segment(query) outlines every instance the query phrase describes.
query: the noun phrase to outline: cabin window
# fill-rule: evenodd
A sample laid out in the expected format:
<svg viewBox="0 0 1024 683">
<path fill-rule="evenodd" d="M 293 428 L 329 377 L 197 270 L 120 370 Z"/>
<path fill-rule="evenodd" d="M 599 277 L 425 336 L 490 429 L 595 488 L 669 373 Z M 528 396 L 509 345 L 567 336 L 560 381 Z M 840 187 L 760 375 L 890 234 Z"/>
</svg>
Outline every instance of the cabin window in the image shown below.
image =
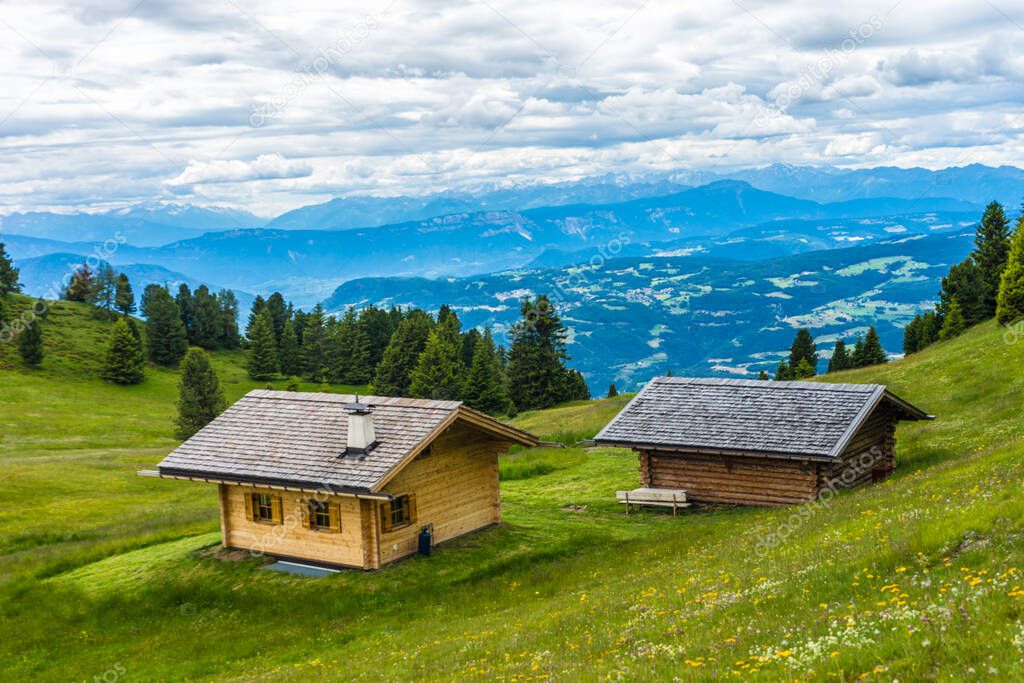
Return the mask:
<svg viewBox="0 0 1024 683">
<path fill-rule="evenodd" d="M 264 523 L 279 524 L 283 523 L 282 501 L 281 497 L 265 493 L 254 493 L 245 495 L 245 501 L 247 517 L 252 521 Z"/>
<path fill-rule="evenodd" d="M 392 531 L 410 525 L 415 517 L 415 503 L 413 495 L 405 495 L 397 496 L 384 505 L 382 523 L 385 531 Z"/>
<path fill-rule="evenodd" d="M 332 505 L 325 501 L 309 501 L 309 516 L 310 528 L 318 530 L 337 530 L 336 520 L 334 519 L 335 513 Z"/>
</svg>

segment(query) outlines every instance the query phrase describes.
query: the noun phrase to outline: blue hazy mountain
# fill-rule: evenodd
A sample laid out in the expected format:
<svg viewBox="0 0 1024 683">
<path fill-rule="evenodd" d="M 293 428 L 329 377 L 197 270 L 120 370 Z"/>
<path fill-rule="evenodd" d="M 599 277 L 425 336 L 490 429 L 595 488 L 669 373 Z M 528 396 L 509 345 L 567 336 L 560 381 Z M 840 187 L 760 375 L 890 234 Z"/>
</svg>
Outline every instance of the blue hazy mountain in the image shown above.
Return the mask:
<svg viewBox="0 0 1024 683">
<path fill-rule="evenodd" d="M 436 310 L 443 302 L 453 306 L 466 326 L 489 326 L 503 344 L 508 326 L 518 318 L 521 297 L 544 293 L 552 297 L 570 331 L 569 350 L 574 366 L 582 370 L 594 391 L 603 390 L 611 381 L 628 390 L 652 375 L 672 369 L 678 374 L 699 375 L 753 376 L 763 369 L 771 373 L 788 349 L 796 327 L 810 327 L 825 358 L 837 337 L 851 342 L 875 323 L 888 352 L 900 353 L 903 327 L 917 312 L 930 306 L 949 265 L 962 260 L 972 248 L 973 230 L 960 228 L 933 235 L 908 235 L 867 245 L 811 252 L 759 261 L 742 261 L 711 256 L 631 256 L 559 268 L 528 268 L 468 278 L 448 279 L 402 278 L 365 278 L 343 283 L 325 303 L 329 311 L 340 312 L 349 306 L 366 304 L 416 306 Z"/>
<path fill-rule="evenodd" d="M 99 242 L 122 239 L 136 246 L 157 246 L 196 237 L 206 232 L 257 227 L 264 224 L 265 220 L 243 211 L 219 208 L 206 208 L 174 204 L 138 205 L 137 206 L 99 213 L 84 213 L 62 214 L 47 212 L 14 213 L 0 217 L 0 232 L 68 242 Z"/>
</svg>

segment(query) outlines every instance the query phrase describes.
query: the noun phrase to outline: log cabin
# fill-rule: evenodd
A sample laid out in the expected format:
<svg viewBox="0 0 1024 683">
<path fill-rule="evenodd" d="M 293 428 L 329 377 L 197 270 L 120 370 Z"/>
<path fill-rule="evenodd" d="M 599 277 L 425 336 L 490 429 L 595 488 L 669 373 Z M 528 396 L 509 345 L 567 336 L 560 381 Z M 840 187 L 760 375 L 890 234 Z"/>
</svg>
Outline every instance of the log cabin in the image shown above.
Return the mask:
<svg viewBox="0 0 1024 683">
<path fill-rule="evenodd" d="M 453 401 L 259 390 L 250 392 L 161 461 L 155 471 L 139 472 L 145 476 L 206 482 L 218 486 L 222 546 L 326 567 L 374 569 L 421 551 L 422 535 L 433 545 L 500 522 L 498 455 L 512 445 L 537 446 L 536 437 Z"/>
<path fill-rule="evenodd" d="M 805 502 L 830 492 L 884 479 L 895 469 L 895 432 L 898 421 L 934 419 L 880 385 L 703 378 L 655 377 L 594 439 L 595 444 L 632 448 L 639 454 L 641 489 L 620 493 L 620 502 L 646 504 L 667 500 L 690 503 L 778 506 Z M 665 495 L 670 491 L 683 497 Z"/>
</svg>

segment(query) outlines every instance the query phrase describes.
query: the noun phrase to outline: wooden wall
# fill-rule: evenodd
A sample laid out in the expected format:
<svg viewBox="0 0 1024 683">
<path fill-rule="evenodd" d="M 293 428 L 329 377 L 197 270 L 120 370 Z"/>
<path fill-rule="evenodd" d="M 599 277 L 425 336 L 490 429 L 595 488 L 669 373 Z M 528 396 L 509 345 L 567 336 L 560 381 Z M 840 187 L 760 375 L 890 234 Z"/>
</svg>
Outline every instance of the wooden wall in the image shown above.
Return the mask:
<svg viewBox="0 0 1024 683">
<path fill-rule="evenodd" d="M 809 501 L 824 490 L 855 487 L 885 476 L 895 468 L 895 430 L 898 419 L 889 407 L 881 406 L 867 420 L 835 463 L 748 456 L 723 456 L 683 452 L 657 451 L 638 451 L 642 484 L 647 487 L 685 489 L 689 501 L 700 503 L 735 504 L 767 506 L 787 505 Z"/>
<path fill-rule="evenodd" d="M 418 548 L 418 536 L 424 525 L 433 524 L 434 540 L 439 543 L 480 528 L 500 522 L 500 502 L 498 482 L 498 453 L 508 447 L 467 425 L 455 424 L 433 442 L 429 455 L 419 456 L 398 473 L 385 487 L 384 491 L 396 496 L 414 494 L 416 503 L 416 516 L 412 524 L 391 532 L 383 532 L 378 518 L 374 527 L 379 535 L 380 563 L 384 564 L 414 554 Z M 386 513 L 386 504 L 380 504 L 378 514 Z"/>
<path fill-rule="evenodd" d="M 302 522 L 301 511 L 308 494 L 243 486 L 221 484 L 222 516 L 222 539 L 225 546 L 264 553 L 346 566 L 363 567 L 365 562 L 364 551 L 364 533 L 361 503 L 370 504 L 351 497 L 335 496 L 325 500 L 338 504 L 341 515 L 341 532 L 308 529 Z M 283 524 L 274 524 L 252 521 L 247 517 L 244 494 L 263 493 L 282 497 Z"/>
</svg>

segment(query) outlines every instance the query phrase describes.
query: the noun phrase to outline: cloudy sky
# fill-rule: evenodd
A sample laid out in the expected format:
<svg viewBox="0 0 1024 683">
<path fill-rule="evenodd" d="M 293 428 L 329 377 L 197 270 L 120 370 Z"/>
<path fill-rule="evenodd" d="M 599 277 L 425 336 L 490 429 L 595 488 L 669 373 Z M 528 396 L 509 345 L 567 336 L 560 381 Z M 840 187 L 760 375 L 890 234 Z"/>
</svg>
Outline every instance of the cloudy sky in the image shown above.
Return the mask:
<svg viewBox="0 0 1024 683">
<path fill-rule="evenodd" d="M 884 165 L 939 167 L 972 163 L 1024 165 L 1024 0 L 791 2 L 663 0 L 627 1 L 386 0 L 379 3 L 113 0 L 66 4 L 0 2 L 0 211 L 114 206 L 141 201 L 163 200 L 235 206 L 266 215 L 345 194 L 418 194 L 489 183 L 543 182 L 611 172 L 629 174 L 678 169 L 722 171 L 777 162 L 858 167 Z"/>
</svg>

